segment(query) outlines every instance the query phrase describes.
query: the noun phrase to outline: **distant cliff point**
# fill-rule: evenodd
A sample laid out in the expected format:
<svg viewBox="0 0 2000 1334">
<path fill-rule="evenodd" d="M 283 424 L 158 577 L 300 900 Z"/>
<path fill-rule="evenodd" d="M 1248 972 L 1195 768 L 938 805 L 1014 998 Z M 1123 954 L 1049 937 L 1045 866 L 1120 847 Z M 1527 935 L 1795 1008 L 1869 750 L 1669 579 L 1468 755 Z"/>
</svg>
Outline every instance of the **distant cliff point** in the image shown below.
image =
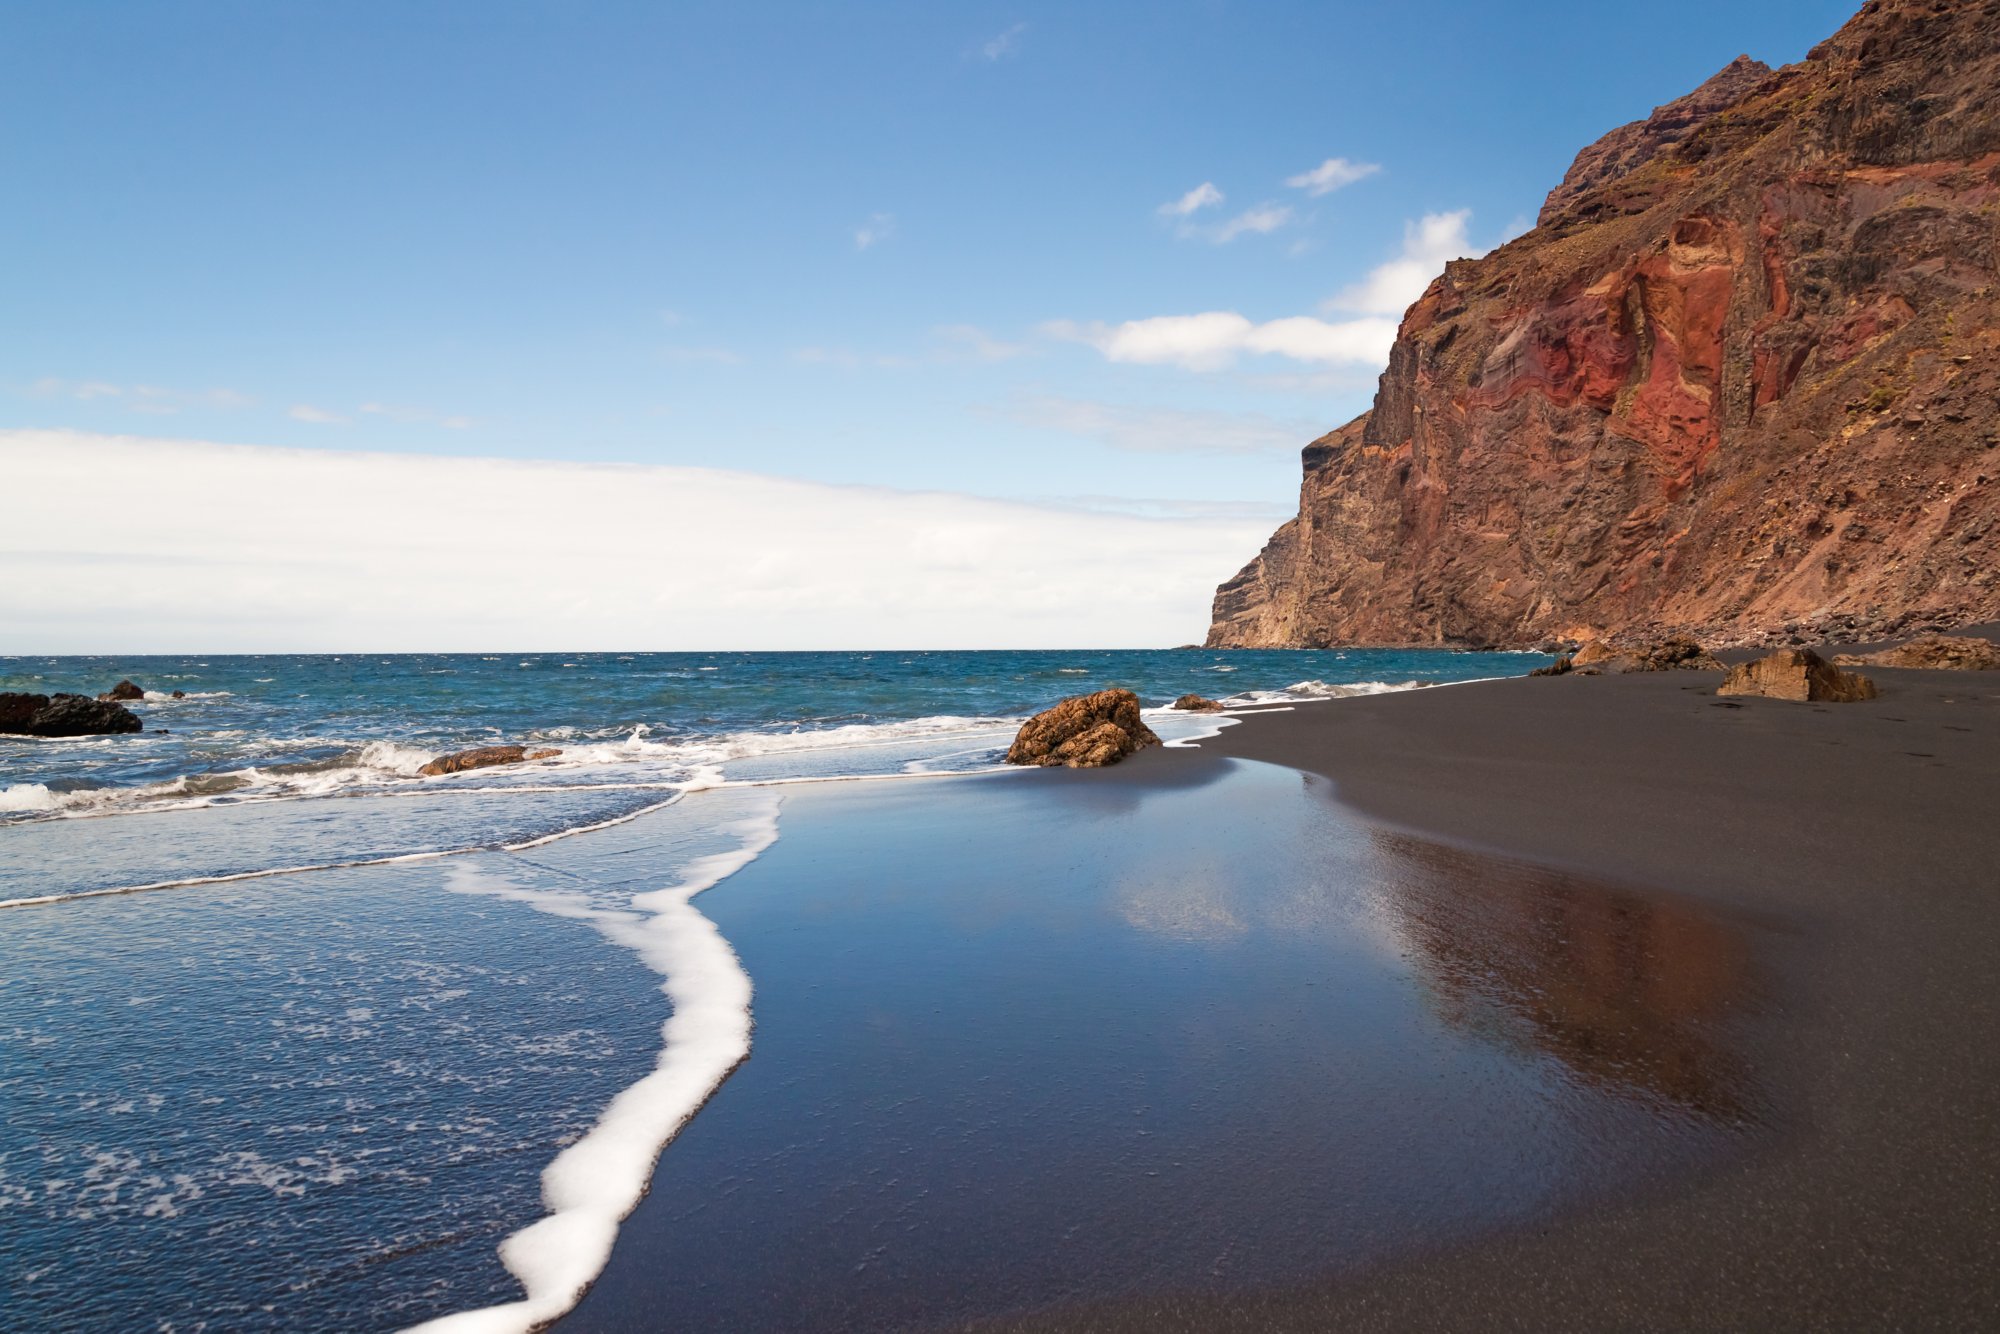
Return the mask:
<svg viewBox="0 0 2000 1334">
<path fill-rule="evenodd" d="M 1215 597 L 1210 647 L 1430 644 L 1517 647 L 1559 636 L 1677 633 L 1756 643 L 1808 633 L 1868 637 L 2000 616 L 2000 0 L 1872 0 L 1834 36 L 1780 71 L 1740 57 L 1697 90 L 1583 149 L 1530 232 L 1479 260 L 1453 262 L 1406 314 L 1371 411 L 1306 447 L 1299 513 Z"/>
</svg>

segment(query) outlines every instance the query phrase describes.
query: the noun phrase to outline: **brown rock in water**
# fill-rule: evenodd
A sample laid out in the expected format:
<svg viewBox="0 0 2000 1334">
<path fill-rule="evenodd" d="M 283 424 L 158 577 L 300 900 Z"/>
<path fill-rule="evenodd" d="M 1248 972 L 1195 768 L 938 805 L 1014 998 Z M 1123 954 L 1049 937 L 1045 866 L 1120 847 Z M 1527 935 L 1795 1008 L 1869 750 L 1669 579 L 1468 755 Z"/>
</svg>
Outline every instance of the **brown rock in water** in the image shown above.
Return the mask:
<svg viewBox="0 0 2000 1334">
<path fill-rule="evenodd" d="M 186 692 L 181 689 L 176 689 L 171 692 L 171 698 L 177 700 L 186 699 Z"/>
<path fill-rule="evenodd" d="M 53 696 L 23 693 L 0 693 L 0 732 L 48 737 L 62 737 L 130 733 L 142 731 L 142 720 L 119 704 L 80 695 L 59 693 Z"/>
<path fill-rule="evenodd" d="M 1006 756 L 1007 763 L 1038 766 L 1099 767 L 1114 763 L 1137 750 L 1159 743 L 1159 738 L 1143 721 L 1137 696 L 1130 690 L 1115 688 L 1065 699 L 1024 723 Z"/>
<path fill-rule="evenodd" d="M 129 680 L 121 680 L 109 691 L 97 696 L 100 701 L 115 701 L 120 702 L 144 700 L 144 690 Z"/>
<path fill-rule="evenodd" d="M 561 754 L 559 749 L 541 749 L 529 751 L 518 744 L 477 748 L 438 757 L 422 767 L 418 773 L 423 776 L 437 776 L 486 767 L 550 758 Z"/>
<path fill-rule="evenodd" d="M 1219 702 L 1194 693 L 1188 693 L 1176 699 L 1172 706 L 1176 711 L 1199 712 L 1216 712 L 1225 710 L 1225 706 Z"/>
<path fill-rule="evenodd" d="M 1685 632 L 1707 643 L 1858 641 L 2000 619 L 2000 480 L 1992 406 L 2000 396 L 2000 212 L 1995 211 L 2000 122 L 2000 16 L 1988 0 L 1874 0 L 1802 62 L 1771 72 L 1739 60 L 1694 94 L 1586 147 L 1533 230 L 1477 260 L 1452 261 L 1404 317 L 1371 411 L 1305 448 L 1299 511 L 1215 597 L 1209 647 L 1315 647 L 1377 644 L 1530 646 L 1589 625 L 1616 643 Z"/>
<path fill-rule="evenodd" d="M 1733 667 L 1716 693 L 1723 696 L 1748 695 L 1800 702 L 1857 702 L 1876 698 L 1877 691 L 1872 679 L 1840 670 L 1809 649 L 1779 650 L 1761 659 Z"/>
<path fill-rule="evenodd" d="M 1898 646 L 1866 655 L 1839 654 L 1834 660 L 1838 665 L 1872 665 L 1885 667 L 1946 670 L 2000 670 L 2000 644 L 1983 638 L 1937 634 L 1918 637 Z"/>
</svg>

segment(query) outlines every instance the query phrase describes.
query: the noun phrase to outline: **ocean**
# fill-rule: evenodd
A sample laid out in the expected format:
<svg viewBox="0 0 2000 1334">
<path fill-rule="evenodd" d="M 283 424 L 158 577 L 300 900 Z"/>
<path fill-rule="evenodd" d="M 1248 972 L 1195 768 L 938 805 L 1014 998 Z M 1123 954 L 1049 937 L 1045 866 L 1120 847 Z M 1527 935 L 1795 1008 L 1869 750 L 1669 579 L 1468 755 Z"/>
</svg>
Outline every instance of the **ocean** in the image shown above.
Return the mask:
<svg viewBox="0 0 2000 1334">
<path fill-rule="evenodd" d="M 0 657 L 0 690 L 100 692 L 125 677 L 145 687 L 142 734 L 65 740 L 0 737 L 0 1277 L 11 1324 L 43 1330 L 447 1327 L 515 1330 L 562 1312 L 605 1265 L 619 1222 L 644 1192 L 657 1154 L 754 1047 L 755 996 L 799 981 L 755 976 L 695 897 L 784 846 L 787 797 L 845 779 L 868 785 L 1003 784 L 1001 755 L 1022 717 L 1062 696 L 1119 684 L 1136 690 L 1169 744 L 1196 744 L 1226 721 L 1160 708 L 1190 690 L 1244 708 L 1336 707 L 1341 697 L 1526 672 L 1539 656 L 1372 650 L 1278 652 L 1138 651 Z M 436 754 L 503 742 L 559 749 L 552 759 L 431 779 L 417 773 Z M 821 800 L 817 827 L 869 829 L 867 852 L 895 869 L 895 833 L 921 806 L 864 811 Z"/>
</svg>

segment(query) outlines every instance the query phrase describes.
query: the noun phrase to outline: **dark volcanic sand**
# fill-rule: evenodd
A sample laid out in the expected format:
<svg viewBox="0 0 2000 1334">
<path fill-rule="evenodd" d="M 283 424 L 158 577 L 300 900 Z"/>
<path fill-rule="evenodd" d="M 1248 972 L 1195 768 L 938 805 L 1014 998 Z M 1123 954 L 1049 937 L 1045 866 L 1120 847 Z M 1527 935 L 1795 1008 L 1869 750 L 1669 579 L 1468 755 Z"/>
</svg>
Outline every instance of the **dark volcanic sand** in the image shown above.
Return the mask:
<svg viewBox="0 0 2000 1334">
<path fill-rule="evenodd" d="M 1765 921 L 1765 970 L 1788 1019 L 1762 1073 L 1792 1125 L 1774 1146 L 1666 1191 L 1386 1262 L 1367 1273 L 1267 1294 L 1087 1305 L 1050 1310 L 1036 1323 L 1061 1328 L 1993 1328 L 2000 1319 L 2000 739 L 2000 674 L 1868 670 L 1883 689 L 1877 702 L 1829 706 L 1714 699 L 1715 673 L 1519 679 L 1323 704 L 1246 720 L 1204 748 L 1293 766 L 1332 777 L 1344 802 L 1379 820 L 1633 884 L 1666 886 Z"/>
<path fill-rule="evenodd" d="M 1325 1276 L 1678 1183 L 1761 1152 L 1776 1136 L 1754 1056 L 1775 1020 L 1756 969 L 1760 925 L 1672 894 L 1633 891 L 1372 826 L 1330 801 L 1325 779 L 1194 750 L 1158 751 L 1106 773 L 1018 772 L 974 780 L 816 785 L 789 790 L 777 844 L 700 901 L 756 980 L 752 1054 L 662 1156 L 648 1197 L 624 1226 L 605 1272 L 561 1330 L 932 1328 L 1110 1298 L 1193 1290 L 1248 1293 Z M 643 858 L 643 828 L 634 826 L 618 861 Z"/>
</svg>

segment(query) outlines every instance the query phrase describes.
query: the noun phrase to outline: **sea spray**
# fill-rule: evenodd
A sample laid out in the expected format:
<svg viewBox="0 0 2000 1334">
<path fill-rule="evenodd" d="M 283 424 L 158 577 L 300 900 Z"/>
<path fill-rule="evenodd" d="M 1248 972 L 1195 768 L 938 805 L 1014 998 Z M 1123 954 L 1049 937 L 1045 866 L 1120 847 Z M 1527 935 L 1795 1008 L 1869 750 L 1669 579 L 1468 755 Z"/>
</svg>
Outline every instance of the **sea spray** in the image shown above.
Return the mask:
<svg viewBox="0 0 2000 1334">
<path fill-rule="evenodd" d="M 691 903 L 694 897 L 750 863 L 777 840 L 779 799 L 774 793 L 753 813 L 722 827 L 740 840 L 737 849 L 696 859 L 676 885 L 633 895 L 630 910 L 597 907 L 581 892 L 523 888 L 510 879 L 455 865 L 447 886 L 456 892 L 499 896 L 557 915 L 587 920 L 610 939 L 633 950 L 660 975 L 673 1012 L 661 1027 L 663 1045 L 654 1071 L 615 1096 L 595 1126 L 546 1167 L 542 1180 L 547 1216 L 509 1236 L 500 1246 L 501 1262 L 524 1286 L 525 1299 L 437 1318 L 413 1328 L 428 1334 L 512 1334 L 535 1329 L 570 1310 L 607 1263 L 620 1223 L 640 1202 L 660 1153 L 750 1050 L 752 982 L 726 939 Z"/>
</svg>

